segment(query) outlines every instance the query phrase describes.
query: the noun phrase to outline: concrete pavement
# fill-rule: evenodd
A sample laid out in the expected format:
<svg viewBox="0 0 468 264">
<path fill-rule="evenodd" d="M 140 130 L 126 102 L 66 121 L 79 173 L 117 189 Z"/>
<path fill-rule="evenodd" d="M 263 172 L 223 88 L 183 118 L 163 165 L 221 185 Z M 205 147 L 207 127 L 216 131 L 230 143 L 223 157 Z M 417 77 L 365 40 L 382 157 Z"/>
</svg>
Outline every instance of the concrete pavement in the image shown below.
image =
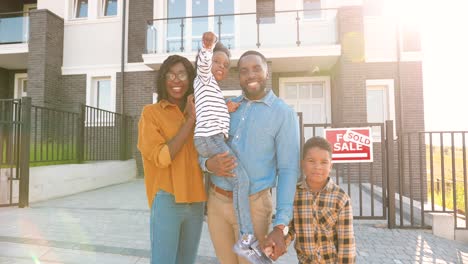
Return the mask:
<svg viewBox="0 0 468 264">
<path fill-rule="evenodd" d="M 149 213 L 142 179 L 104 188 L 58 199 L 32 204 L 30 208 L 0 208 L 0 263 L 38 264 L 67 263 L 130 263 L 134 264 L 149 263 Z M 358 263 L 468 263 L 468 245 L 436 237 L 428 230 L 387 229 L 384 221 L 355 220 L 355 227 L 358 255 Z M 205 222 L 196 264 L 212 264 L 217 262 Z M 275 263 L 298 263 L 292 246 L 286 254 Z"/>
</svg>

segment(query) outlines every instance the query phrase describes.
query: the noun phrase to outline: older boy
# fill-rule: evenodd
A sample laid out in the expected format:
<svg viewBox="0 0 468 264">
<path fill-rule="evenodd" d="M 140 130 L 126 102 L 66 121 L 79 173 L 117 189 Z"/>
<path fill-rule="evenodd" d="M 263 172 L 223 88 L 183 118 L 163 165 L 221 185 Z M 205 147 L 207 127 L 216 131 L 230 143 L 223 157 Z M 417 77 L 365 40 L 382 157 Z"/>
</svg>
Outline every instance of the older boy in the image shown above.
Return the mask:
<svg viewBox="0 0 468 264">
<path fill-rule="evenodd" d="M 328 141 L 320 137 L 313 137 L 306 142 L 303 148 L 303 158 L 301 162 L 305 180 L 297 188 L 294 203 L 293 219 L 289 226 L 289 232 L 285 239 L 289 242 L 295 238 L 295 247 L 299 263 L 355 263 L 355 242 L 353 228 L 353 217 L 350 198 L 329 176 L 332 166 L 332 148 Z M 275 244 L 267 242 L 265 252 L 270 253 Z"/>
</svg>

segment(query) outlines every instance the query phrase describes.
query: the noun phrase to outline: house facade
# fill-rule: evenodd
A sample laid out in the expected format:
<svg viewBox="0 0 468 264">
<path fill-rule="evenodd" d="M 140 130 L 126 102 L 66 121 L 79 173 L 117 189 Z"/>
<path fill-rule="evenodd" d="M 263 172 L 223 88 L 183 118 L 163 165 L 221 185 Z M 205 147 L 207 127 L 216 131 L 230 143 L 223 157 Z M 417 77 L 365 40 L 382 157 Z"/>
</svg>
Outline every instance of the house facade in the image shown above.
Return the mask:
<svg viewBox="0 0 468 264">
<path fill-rule="evenodd" d="M 238 82 L 236 64 L 242 53 L 248 50 L 258 50 L 268 59 L 269 71 L 268 88 L 302 115 L 305 140 L 313 135 L 323 135 L 323 127 L 365 126 L 369 123 L 382 123 L 386 120 L 394 120 L 394 131 L 424 131 L 424 110 L 420 35 L 416 27 L 398 19 L 398 14 L 388 12 L 390 0 L 240 0 L 62 0 L 2 0 L 0 4 L 0 99 L 32 97 L 32 105 L 75 112 L 80 112 L 80 105 L 86 105 L 139 118 L 143 106 L 156 101 L 156 78 L 162 62 L 171 54 L 180 54 L 193 62 L 200 44 L 202 33 L 208 30 L 216 32 L 232 54 L 230 75 L 221 85 L 226 96 L 236 96 L 242 93 Z M 411 150 L 411 154 L 401 155 L 395 150 L 395 164 L 388 166 L 383 143 L 383 126 L 374 126 L 372 132 L 374 140 L 374 162 L 365 166 L 355 165 L 336 166 L 336 177 L 348 182 L 348 191 L 352 193 L 351 182 L 368 183 L 386 188 L 387 176 L 389 166 L 399 171 L 400 179 L 396 185 L 401 187 L 400 193 L 411 193 L 424 200 L 426 190 L 425 184 L 415 184 L 409 191 L 406 187 L 424 180 L 425 162 L 413 167 L 411 162 L 420 158 L 420 148 L 413 143 L 397 145 L 402 151 Z M 380 213 L 360 207 L 359 216 L 375 216 Z"/>
<path fill-rule="evenodd" d="M 33 104 L 64 109 L 76 109 L 77 102 L 109 110 L 137 116 L 144 105 L 152 103 L 155 96 L 157 71 L 168 54 L 181 54 L 193 61 L 203 32 L 209 29 L 220 34 L 222 42 L 232 51 L 232 67 L 229 79 L 222 85 L 227 96 L 233 96 L 241 93 L 237 80 L 236 62 L 245 50 L 256 49 L 268 57 L 270 74 L 269 85 L 275 93 L 302 114 L 304 123 L 327 123 L 332 124 L 395 121 L 397 128 L 401 127 L 405 130 L 424 130 L 421 48 L 419 37 L 407 25 L 398 24 L 393 16 L 386 14 L 385 1 L 357 0 L 259 0 L 255 1 L 213 0 L 136 0 L 124 2 L 120 0 L 25 0 L 19 1 L 8 0 L 0 2 L 0 98 L 18 98 L 25 95 L 32 97 Z"/>
</svg>

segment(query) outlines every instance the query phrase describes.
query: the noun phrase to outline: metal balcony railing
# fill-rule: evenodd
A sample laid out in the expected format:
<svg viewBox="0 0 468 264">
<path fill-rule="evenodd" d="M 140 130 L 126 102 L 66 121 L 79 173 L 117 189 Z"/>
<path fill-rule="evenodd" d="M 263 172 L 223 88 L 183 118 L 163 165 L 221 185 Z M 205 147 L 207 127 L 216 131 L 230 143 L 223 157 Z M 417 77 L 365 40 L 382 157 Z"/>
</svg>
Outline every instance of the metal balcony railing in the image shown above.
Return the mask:
<svg viewBox="0 0 468 264">
<path fill-rule="evenodd" d="M 149 20 L 147 24 L 146 53 L 165 53 L 197 51 L 201 46 L 201 37 L 204 31 L 212 31 L 216 33 L 224 45 L 231 49 L 278 48 L 338 44 L 336 19 L 337 9 L 305 9 L 301 10 L 294 10 L 278 11 L 269 17 L 255 13 L 222 14 L 216 15 L 168 18 Z"/>
<path fill-rule="evenodd" d="M 29 13 L 25 12 L 12 12 L 10 13 L 0 13 L 0 44 L 28 43 L 29 35 Z"/>
</svg>

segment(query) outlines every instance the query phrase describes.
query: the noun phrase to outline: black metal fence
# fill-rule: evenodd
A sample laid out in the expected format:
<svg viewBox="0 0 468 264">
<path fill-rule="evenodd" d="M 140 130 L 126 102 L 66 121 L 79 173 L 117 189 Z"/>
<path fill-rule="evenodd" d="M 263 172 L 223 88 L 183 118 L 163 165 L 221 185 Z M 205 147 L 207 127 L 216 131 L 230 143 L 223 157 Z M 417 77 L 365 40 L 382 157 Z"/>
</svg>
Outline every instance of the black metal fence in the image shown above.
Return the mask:
<svg viewBox="0 0 468 264">
<path fill-rule="evenodd" d="M 30 160 L 32 164 L 67 162 L 78 162 L 77 150 L 79 142 L 79 135 L 78 131 L 80 115 L 77 113 L 66 111 L 37 106 L 32 106 L 31 111 L 31 141 Z"/>
<path fill-rule="evenodd" d="M 82 105 L 79 113 L 36 106 L 32 106 L 31 111 L 31 141 L 30 160 L 32 165 L 42 165 L 66 163 L 79 163 L 85 161 L 110 160 L 126 160 L 132 158 L 135 142 L 134 135 L 135 118 L 120 114 L 88 106 Z"/>
<path fill-rule="evenodd" d="M 404 132 L 398 138 L 395 134 L 392 121 L 388 121 L 384 124 L 378 123 L 340 124 L 303 124 L 301 113 L 298 113 L 301 126 L 301 146 L 308 137 L 317 136 L 324 136 L 324 129 L 335 127 L 343 128 L 352 127 L 372 127 L 374 141 L 373 146 L 373 163 L 335 163 L 332 177 L 350 196 L 353 203 L 353 211 L 355 219 L 387 219 L 390 228 L 429 228 L 432 224 L 427 213 L 447 213 L 453 216 L 455 229 L 468 229 L 468 188 L 467 151 L 468 131 Z"/>
<path fill-rule="evenodd" d="M 333 165 L 332 179 L 344 189 L 351 198 L 352 202 L 354 219 L 387 219 L 387 206 L 386 202 L 387 188 L 386 149 L 384 139 L 373 143 L 373 162 L 361 163 L 337 163 Z M 377 135 L 384 135 L 384 123 L 358 123 L 354 124 L 350 123 L 342 124 L 302 124 L 302 114 L 298 113 L 301 126 L 301 147 L 307 139 L 314 136 L 324 136 L 324 129 L 336 127 L 345 128 L 372 127 L 374 131 L 378 132 Z"/>
<path fill-rule="evenodd" d="M 394 145 L 398 148 L 398 168 L 396 182 L 395 200 L 397 201 L 395 214 L 397 219 L 395 225 L 402 227 L 427 227 L 431 225 L 427 213 L 448 213 L 453 215 L 455 229 L 468 229 L 468 209 L 467 152 L 466 148 L 468 135 L 468 131 L 436 131 L 432 132 L 415 132 L 403 133 Z"/>
<path fill-rule="evenodd" d="M 28 206 L 29 180 L 29 151 L 30 129 L 30 113 L 31 101 L 29 97 L 24 100 L 0 100 L 0 207 L 18 205 L 22 207 Z"/>
</svg>

